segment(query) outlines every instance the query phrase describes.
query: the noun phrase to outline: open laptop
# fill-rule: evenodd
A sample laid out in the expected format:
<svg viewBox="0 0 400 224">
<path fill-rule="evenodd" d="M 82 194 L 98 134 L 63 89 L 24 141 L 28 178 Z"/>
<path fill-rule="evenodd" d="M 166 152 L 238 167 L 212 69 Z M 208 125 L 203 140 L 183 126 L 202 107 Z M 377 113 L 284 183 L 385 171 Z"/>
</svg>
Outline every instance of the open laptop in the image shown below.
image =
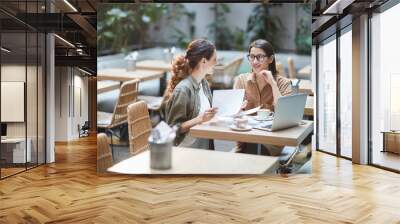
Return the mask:
<svg viewBox="0 0 400 224">
<path fill-rule="evenodd" d="M 303 117 L 307 96 L 306 94 L 295 94 L 293 95 L 283 96 L 279 98 L 275 107 L 274 117 L 273 120 L 264 122 L 254 127 L 255 128 L 268 131 L 275 131 L 296 126 L 300 123 Z"/>
</svg>

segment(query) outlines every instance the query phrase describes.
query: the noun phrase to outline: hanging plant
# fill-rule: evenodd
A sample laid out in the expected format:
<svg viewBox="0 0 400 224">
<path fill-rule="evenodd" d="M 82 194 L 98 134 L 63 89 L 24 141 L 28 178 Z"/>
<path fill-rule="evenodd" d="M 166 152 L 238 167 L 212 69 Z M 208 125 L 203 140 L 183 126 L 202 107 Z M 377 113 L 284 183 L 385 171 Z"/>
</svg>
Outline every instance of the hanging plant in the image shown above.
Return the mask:
<svg viewBox="0 0 400 224">
<path fill-rule="evenodd" d="M 160 3 L 153 4 L 104 4 L 98 13 L 98 27 L 97 25 L 98 35 L 97 37 L 99 52 L 114 53 L 126 53 L 132 50 L 132 48 L 139 48 L 147 45 L 150 43 L 149 32 L 151 25 L 156 24 L 162 19 L 165 19 L 172 23 L 181 17 L 181 12 L 175 8 L 181 8 L 181 3 L 170 4 Z"/>
<path fill-rule="evenodd" d="M 209 9 L 214 12 L 215 20 L 210 23 L 207 27 L 209 35 L 216 45 L 217 49 L 222 50 L 244 50 L 245 31 L 236 27 L 234 31 L 227 25 L 226 14 L 231 13 L 230 8 L 228 4 L 224 3 L 216 3 Z"/>
<path fill-rule="evenodd" d="M 280 41 L 281 35 L 280 35 L 285 28 L 282 23 L 279 17 L 271 15 L 270 11 L 271 5 L 264 4 L 260 4 L 255 7 L 252 13 L 249 17 L 247 23 L 247 30 L 246 30 L 249 35 L 250 42 L 251 42 L 257 39 L 266 39 L 274 46 L 275 50 L 281 49 Z M 281 6 L 276 4 L 275 3 L 274 7 Z"/>
<path fill-rule="evenodd" d="M 300 19 L 297 26 L 295 39 L 295 43 L 298 53 L 303 54 L 311 54 L 312 43 L 311 30 L 311 16 L 304 16 L 300 18 Z M 301 10 L 307 14 L 307 15 L 311 15 L 311 5 L 309 4 L 299 4 L 296 9 L 297 10 Z"/>
</svg>

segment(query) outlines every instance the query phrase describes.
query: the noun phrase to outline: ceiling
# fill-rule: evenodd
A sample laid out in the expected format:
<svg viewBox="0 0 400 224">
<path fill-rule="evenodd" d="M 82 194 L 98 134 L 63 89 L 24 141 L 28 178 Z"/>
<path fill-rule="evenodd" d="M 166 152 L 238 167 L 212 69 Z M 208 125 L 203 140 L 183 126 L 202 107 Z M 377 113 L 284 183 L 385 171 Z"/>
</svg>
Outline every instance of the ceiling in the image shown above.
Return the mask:
<svg viewBox="0 0 400 224">
<path fill-rule="evenodd" d="M 0 19 L 2 32 L 18 33 L 27 30 L 36 30 L 40 32 L 55 32 L 60 38 L 55 38 L 56 65 L 70 65 L 79 66 L 88 70 L 95 74 L 97 57 L 96 46 L 97 8 L 100 3 L 154 2 L 150 0 L 79 0 L 47 0 L 47 7 L 44 0 L 1 0 L 0 5 Z M 340 20 L 349 15 L 354 16 L 368 10 L 371 10 L 385 3 L 388 0 L 314 0 L 310 1 L 306 0 L 278 0 L 260 1 L 256 0 L 250 2 L 265 2 L 272 3 L 279 2 L 281 3 L 312 2 L 312 32 L 313 40 L 325 32 Z M 18 51 L 18 45 L 23 46 L 25 40 L 6 36 L 16 43 L 8 45 Z M 28 55 L 29 53 L 32 45 L 28 44 Z M 70 43 L 67 43 L 61 39 L 63 39 Z"/>
<path fill-rule="evenodd" d="M 93 74 L 96 74 L 96 59 L 97 55 L 96 50 L 96 35 L 97 17 L 96 12 L 97 2 L 94 0 L 47 0 L 47 6 L 45 0 L 1 0 L 0 5 L 0 19 L 2 34 L 2 45 L 13 51 L 8 56 L 25 55 L 25 35 L 17 35 L 17 33 L 31 32 L 49 32 L 57 34 L 55 38 L 55 58 L 56 66 L 64 66 L 64 65 L 80 67 Z M 29 43 L 27 49 L 28 55 L 36 51 L 36 46 Z M 28 41 L 33 38 L 28 34 Z"/>
<path fill-rule="evenodd" d="M 315 44 L 336 32 L 337 29 L 341 29 L 347 25 L 351 24 L 353 18 L 365 13 L 374 11 L 374 10 L 389 1 L 387 0 L 312 0 L 312 31 L 313 43 Z"/>
</svg>

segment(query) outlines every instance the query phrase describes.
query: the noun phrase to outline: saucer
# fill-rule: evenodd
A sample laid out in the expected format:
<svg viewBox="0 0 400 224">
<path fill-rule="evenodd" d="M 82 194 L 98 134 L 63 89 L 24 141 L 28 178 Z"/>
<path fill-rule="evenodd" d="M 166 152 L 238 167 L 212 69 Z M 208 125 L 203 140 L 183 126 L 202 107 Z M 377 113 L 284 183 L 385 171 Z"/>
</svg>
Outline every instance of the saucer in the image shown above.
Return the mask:
<svg viewBox="0 0 400 224">
<path fill-rule="evenodd" d="M 263 119 L 258 117 L 259 116 L 254 116 L 253 118 L 258 121 L 264 121 L 273 120 L 273 116 L 269 116 L 269 117 Z"/>
<path fill-rule="evenodd" d="M 231 125 L 229 126 L 231 130 L 238 131 L 248 131 L 252 130 L 252 127 L 249 125 L 246 126 L 246 128 L 238 128 L 238 127 L 234 125 Z"/>
</svg>

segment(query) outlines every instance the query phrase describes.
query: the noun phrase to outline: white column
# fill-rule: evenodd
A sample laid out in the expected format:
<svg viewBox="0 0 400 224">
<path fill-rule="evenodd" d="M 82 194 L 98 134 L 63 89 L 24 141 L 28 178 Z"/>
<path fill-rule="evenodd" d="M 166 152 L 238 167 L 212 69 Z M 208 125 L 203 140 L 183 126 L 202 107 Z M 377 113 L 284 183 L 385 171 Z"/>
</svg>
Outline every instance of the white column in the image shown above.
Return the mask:
<svg viewBox="0 0 400 224">
<path fill-rule="evenodd" d="M 312 87 L 314 94 L 314 106 L 313 104 L 314 112 L 314 133 L 312 136 L 312 149 L 315 150 L 316 150 L 316 132 L 317 134 L 316 126 L 316 122 L 315 124 L 316 119 L 317 119 L 315 115 L 316 115 L 316 75 L 316 63 L 317 65 L 316 56 L 317 51 L 315 45 L 312 45 L 311 63 L 312 67 L 312 72 L 311 77 Z"/>
<path fill-rule="evenodd" d="M 363 164 L 368 164 L 368 72 L 368 42 L 367 38 L 368 32 L 368 19 L 367 15 L 363 15 L 353 20 L 352 29 L 352 65 L 353 63 L 352 70 L 353 74 L 352 83 L 352 90 L 353 98 L 352 105 L 353 109 L 352 114 L 352 136 L 353 134 L 352 143 L 352 159 L 354 163 Z"/>
<path fill-rule="evenodd" d="M 47 50 L 46 55 L 47 66 L 46 83 L 47 88 L 46 97 L 47 97 L 46 102 L 46 116 L 47 114 L 46 121 L 46 141 L 47 145 L 46 152 L 46 163 L 51 163 L 55 161 L 55 147 L 54 143 L 55 123 L 55 55 L 54 50 L 55 46 L 54 41 L 54 34 L 47 34 L 46 39 Z"/>
<path fill-rule="evenodd" d="M 46 35 L 46 97 L 46 163 L 50 163 L 55 162 L 55 146 L 54 142 L 55 130 L 55 45 L 54 34 L 50 33 Z M 47 12 L 54 12 L 54 7 L 51 1 L 46 1 Z"/>
</svg>

